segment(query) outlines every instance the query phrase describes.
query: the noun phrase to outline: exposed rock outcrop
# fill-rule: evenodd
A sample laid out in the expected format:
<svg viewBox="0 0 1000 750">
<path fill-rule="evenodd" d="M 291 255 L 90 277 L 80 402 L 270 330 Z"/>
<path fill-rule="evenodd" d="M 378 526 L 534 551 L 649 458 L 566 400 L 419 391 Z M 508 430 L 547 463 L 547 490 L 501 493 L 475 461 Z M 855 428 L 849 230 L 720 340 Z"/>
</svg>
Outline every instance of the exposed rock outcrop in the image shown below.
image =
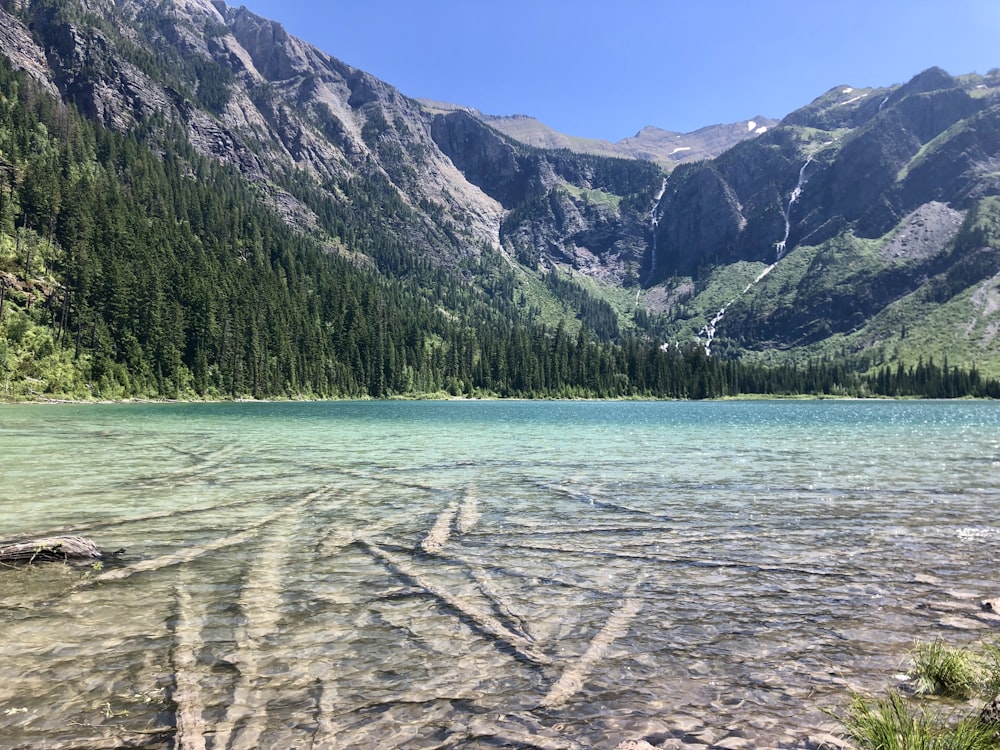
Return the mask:
<svg viewBox="0 0 1000 750">
<path fill-rule="evenodd" d="M 59 92 L 52 78 L 50 69 L 46 60 L 44 50 L 36 44 L 27 28 L 4 9 L 0 7 L 0 48 L 11 61 L 15 69 L 23 70 L 40 83 L 47 92 L 59 97 Z"/>
<path fill-rule="evenodd" d="M 429 113 L 445 115 L 456 112 L 462 112 L 488 125 L 495 130 L 520 143 L 541 149 L 566 149 L 575 153 L 653 161 L 669 168 L 682 163 L 688 163 L 716 157 L 740 142 L 760 135 L 778 124 L 777 120 L 761 116 L 737 123 L 707 126 L 688 133 L 665 130 L 654 126 L 644 127 L 634 135 L 614 142 L 568 135 L 559 132 L 528 115 L 488 115 L 470 107 L 423 99 L 419 102 Z"/>
</svg>

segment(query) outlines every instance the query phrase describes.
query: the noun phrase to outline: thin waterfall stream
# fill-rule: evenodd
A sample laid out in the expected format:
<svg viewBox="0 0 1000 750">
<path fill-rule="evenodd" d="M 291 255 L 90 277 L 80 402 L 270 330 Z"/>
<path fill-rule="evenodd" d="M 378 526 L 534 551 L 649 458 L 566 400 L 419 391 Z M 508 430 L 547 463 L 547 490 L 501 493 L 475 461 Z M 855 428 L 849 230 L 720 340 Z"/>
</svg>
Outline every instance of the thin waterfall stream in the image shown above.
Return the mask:
<svg viewBox="0 0 1000 750">
<path fill-rule="evenodd" d="M 668 178 L 665 177 L 662 182 L 661 187 L 654 200 L 649 219 L 651 227 L 651 237 L 650 269 L 647 279 L 647 284 L 651 282 L 655 275 L 657 267 L 657 254 L 658 250 L 657 239 L 657 230 L 661 219 L 660 210 L 660 206 L 668 184 Z M 637 302 L 638 300 L 638 291 L 637 293 Z"/>
<path fill-rule="evenodd" d="M 786 254 L 787 243 L 791 232 L 791 212 L 794 205 L 800 198 L 807 180 L 806 171 L 813 159 L 813 154 L 810 154 L 799 170 L 797 183 L 791 192 L 786 205 L 781 206 L 781 213 L 784 220 L 784 235 L 782 239 L 775 243 L 776 256 L 774 261 L 764 269 L 738 294 L 721 307 L 699 332 L 699 338 L 703 338 L 706 355 L 711 356 L 713 343 L 716 337 L 718 325 L 724 317 L 729 307 L 752 290 L 759 283 L 770 274 Z"/>
<path fill-rule="evenodd" d="M 810 155 L 800 169 L 797 183 L 790 195 L 787 204 L 783 207 L 782 212 L 785 224 L 784 237 L 775 245 L 776 251 L 776 262 L 781 260 L 785 256 L 787 244 L 791 229 L 791 212 L 794 205 L 799 199 L 806 181 L 806 171 L 814 156 Z"/>
</svg>

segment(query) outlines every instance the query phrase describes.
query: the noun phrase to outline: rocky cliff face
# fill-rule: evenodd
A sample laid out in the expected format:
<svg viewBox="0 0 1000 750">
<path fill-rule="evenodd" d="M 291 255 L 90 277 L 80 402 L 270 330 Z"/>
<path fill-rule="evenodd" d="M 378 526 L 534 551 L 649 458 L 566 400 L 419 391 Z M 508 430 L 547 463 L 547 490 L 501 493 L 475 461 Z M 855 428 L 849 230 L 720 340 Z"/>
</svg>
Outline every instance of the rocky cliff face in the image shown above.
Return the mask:
<svg viewBox="0 0 1000 750">
<path fill-rule="evenodd" d="M 615 142 L 572 136 L 559 132 L 528 115 L 488 115 L 473 108 L 430 100 L 420 100 L 421 105 L 432 114 L 445 114 L 462 112 L 488 125 L 495 130 L 522 144 L 543 149 L 565 149 L 577 153 L 652 161 L 669 170 L 678 164 L 693 162 L 716 157 L 742 141 L 754 138 L 778 124 L 777 120 L 761 116 L 737 123 L 707 126 L 688 133 L 665 130 L 654 126 L 644 127 L 634 135 Z"/>
<path fill-rule="evenodd" d="M 176 0 L 155 5 L 128 0 L 118 3 L 66 4 L 59 8 L 26 2 L 7 2 L 0 14 L 0 34 L 15 65 L 55 87 L 84 113 L 121 132 L 162 119 L 183 125 L 197 151 L 236 167 L 270 196 L 271 203 L 290 221 L 308 230 L 316 227 L 308 209 L 275 182 L 276 175 L 302 170 L 318 182 L 376 175 L 386 178 L 408 205 L 434 204 L 450 226 L 459 227 L 451 252 L 463 252 L 482 243 L 497 245 L 501 209 L 465 179 L 434 145 L 427 119 L 420 107 L 392 87 L 288 35 L 279 24 L 210 0 Z M 440 254 L 441 227 L 421 216 L 416 223 L 425 225 L 424 252 Z"/>
<path fill-rule="evenodd" d="M 507 212 L 501 226 L 500 239 L 507 251 L 528 267 L 536 270 L 556 266 L 568 268 L 617 286 L 636 283 L 648 240 L 648 212 L 664 173 L 653 164 L 559 151 L 533 149 L 497 132 L 469 113 L 458 111 L 434 116 L 432 134 L 438 146 L 468 179 L 500 203 Z"/>
<path fill-rule="evenodd" d="M 1000 91 L 978 79 L 964 84 L 939 70 L 930 70 L 895 91 L 836 89 L 786 118 L 780 126 L 750 142 L 741 143 L 715 160 L 676 170 L 667 182 L 657 234 L 656 281 L 672 273 L 691 274 L 714 265 L 742 260 L 773 262 L 781 253 L 776 246 L 784 241 L 784 253 L 800 244 L 821 244 L 849 228 L 859 236 L 874 239 L 892 230 L 903 217 L 930 201 L 944 199 L 966 209 L 972 197 L 995 193 L 996 179 L 989 176 L 989 166 L 996 157 L 995 127 Z"/>
</svg>

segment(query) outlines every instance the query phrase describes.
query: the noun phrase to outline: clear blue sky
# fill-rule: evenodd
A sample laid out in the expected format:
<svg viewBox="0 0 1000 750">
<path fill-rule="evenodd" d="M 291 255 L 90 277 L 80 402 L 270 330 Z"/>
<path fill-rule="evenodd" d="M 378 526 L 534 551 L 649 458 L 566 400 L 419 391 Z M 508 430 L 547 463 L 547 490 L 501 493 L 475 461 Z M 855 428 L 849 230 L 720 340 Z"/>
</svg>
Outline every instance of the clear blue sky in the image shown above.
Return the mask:
<svg viewBox="0 0 1000 750">
<path fill-rule="evenodd" d="M 488 114 L 530 114 L 566 134 L 614 140 L 633 135 L 646 124 L 684 132 L 712 124 L 738 121 L 761 115 L 779 118 L 839 84 L 861 87 L 899 84 L 934 64 L 954 75 L 1000 68 L 1000 0 L 581 0 L 241 0 L 252 12 L 281 22 L 290 32 L 345 62 L 373 74 L 412 97 L 424 97 L 475 107 Z"/>
</svg>

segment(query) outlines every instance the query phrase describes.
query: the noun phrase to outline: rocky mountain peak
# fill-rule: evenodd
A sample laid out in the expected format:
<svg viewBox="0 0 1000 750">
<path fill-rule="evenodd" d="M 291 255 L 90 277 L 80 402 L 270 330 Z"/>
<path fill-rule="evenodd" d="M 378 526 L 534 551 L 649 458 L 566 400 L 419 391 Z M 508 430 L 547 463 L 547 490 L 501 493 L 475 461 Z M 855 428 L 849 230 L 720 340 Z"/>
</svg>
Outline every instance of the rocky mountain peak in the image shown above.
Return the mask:
<svg viewBox="0 0 1000 750">
<path fill-rule="evenodd" d="M 486 114 L 470 107 L 424 99 L 419 102 L 429 114 L 446 114 L 458 111 L 465 112 L 507 136 L 526 145 L 546 149 L 564 149 L 577 153 L 652 161 L 669 170 L 679 164 L 717 156 L 740 141 L 762 134 L 778 123 L 774 119 L 760 116 L 738 123 L 708 126 L 691 133 L 680 133 L 649 125 L 638 131 L 635 136 L 624 138 L 616 142 L 570 135 L 559 132 L 528 114 L 500 115 Z"/>
</svg>

